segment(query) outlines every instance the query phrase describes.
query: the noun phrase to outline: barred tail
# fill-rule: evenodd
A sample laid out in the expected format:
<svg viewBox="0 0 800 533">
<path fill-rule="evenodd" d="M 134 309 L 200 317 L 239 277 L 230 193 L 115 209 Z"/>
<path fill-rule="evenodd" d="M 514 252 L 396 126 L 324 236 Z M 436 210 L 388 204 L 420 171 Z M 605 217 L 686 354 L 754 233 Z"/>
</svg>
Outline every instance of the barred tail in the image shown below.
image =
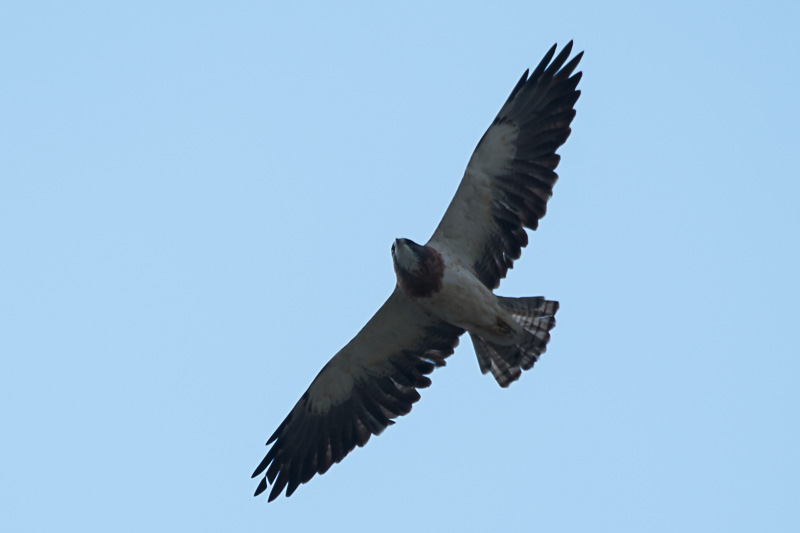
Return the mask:
<svg viewBox="0 0 800 533">
<path fill-rule="evenodd" d="M 519 378 L 523 370 L 529 370 L 546 350 L 546 346 L 550 338 L 550 331 L 555 325 L 555 314 L 559 306 L 558 302 L 546 300 L 542 297 L 534 297 L 514 298 L 498 297 L 499 303 L 524 330 L 523 339 L 515 345 L 507 346 L 493 344 L 470 332 L 482 374 L 491 371 L 501 388 L 506 387 Z"/>
</svg>

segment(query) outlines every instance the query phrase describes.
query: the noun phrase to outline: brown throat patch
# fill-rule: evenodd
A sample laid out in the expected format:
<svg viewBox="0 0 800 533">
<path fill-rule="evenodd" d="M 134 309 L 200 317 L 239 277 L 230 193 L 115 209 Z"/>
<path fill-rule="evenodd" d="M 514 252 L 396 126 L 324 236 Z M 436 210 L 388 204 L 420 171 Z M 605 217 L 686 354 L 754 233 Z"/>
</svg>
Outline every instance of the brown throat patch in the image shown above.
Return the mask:
<svg viewBox="0 0 800 533">
<path fill-rule="evenodd" d="M 422 265 L 420 269 L 412 273 L 396 268 L 398 283 L 403 290 L 411 297 L 428 297 L 437 292 L 441 289 L 444 272 L 444 262 L 440 253 L 436 250 L 429 246 L 423 246 L 424 254 L 422 258 Z"/>
</svg>

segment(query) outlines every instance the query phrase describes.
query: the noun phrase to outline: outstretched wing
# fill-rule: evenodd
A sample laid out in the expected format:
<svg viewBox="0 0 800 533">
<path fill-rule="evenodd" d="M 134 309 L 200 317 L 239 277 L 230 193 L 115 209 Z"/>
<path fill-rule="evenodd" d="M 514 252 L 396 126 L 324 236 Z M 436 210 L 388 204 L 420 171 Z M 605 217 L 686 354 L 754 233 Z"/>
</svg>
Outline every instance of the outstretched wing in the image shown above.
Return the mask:
<svg viewBox="0 0 800 533">
<path fill-rule="evenodd" d="M 555 170 L 561 158 L 554 151 L 568 139 L 570 124 L 575 115 L 574 105 L 581 94 L 576 88 L 581 77 L 581 72 L 571 75 L 582 57 L 582 52 L 565 64 L 572 50 L 572 41 L 553 59 L 556 49 L 554 45 L 529 77 L 526 70 L 493 122 L 476 147 L 454 198 L 428 244 L 441 252 L 450 251 L 466 265 L 471 265 L 478 278 L 490 289 L 495 289 L 529 241 L 524 228 L 536 229 L 539 221 L 545 214 L 546 206 L 557 178 Z"/>
<path fill-rule="evenodd" d="M 290 496 L 300 484 L 308 481 L 317 473 L 321 474 L 340 461 L 357 445 L 363 446 L 372 434 L 379 435 L 398 416 L 407 414 L 420 396 L 417 390 L 432 384 L 427 376 L 434 368 L 445 364 L 445 358 L 452 353 L 463 330 L 428 316 L 398 288 L 352 341 L 333 357 L 320 372 L 287 417 L 266 443 L 273 445 L 253 474 L 253 478 L 267 472 L 255 491 L 256 496 L 266 490 L 268 482 L 273 485 L 268 500 L 273 501 L 286 487 L 286 495 Z"/>
</svg>

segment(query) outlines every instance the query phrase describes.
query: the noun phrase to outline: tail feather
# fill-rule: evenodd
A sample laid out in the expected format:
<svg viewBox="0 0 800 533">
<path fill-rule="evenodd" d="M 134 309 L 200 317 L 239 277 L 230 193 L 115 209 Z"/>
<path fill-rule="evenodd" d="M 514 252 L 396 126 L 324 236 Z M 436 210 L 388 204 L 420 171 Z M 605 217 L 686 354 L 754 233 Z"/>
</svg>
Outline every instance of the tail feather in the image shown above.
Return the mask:
<svg viewBox="0 0 800 533">
<path fill-rule="evenodd" d="M 501 353 L 498 353 L 497 348 L 506 348 L 504 347 L 499 347 L 489 344 L 479 337 L 470 333 L 482 373 L 486 373 L 490 371 L 497 381 L 502 387 L 506 387 L 512 382 L 518 379 L 522 371 L 519 365 L 515 365 L 507 361 Z"/>
<path fill-rule="evenodd" d="M 501 387 L 506 387 L 519 378 L 522 371 L 530 369 L 545 351 L 550 335 L 549 331 L 555 326 L 555 313 L 558 309 L 558 302 L 546 300 L 542 297 L 512 298 L 498 297 L 499 303 L 524 330 L 524 337 L 519 343 L 509 346 L 494 344 L 470 332 L 482 374 L 490 371 Z"/>
<path fill-rule="evenodd" d="M 498 300 L 501 306 L 513 316 L 517 322 L 526 327 L 532 324 L 533 319 L 546 318 L 548 317 L 553 318 L 560 305 L 557 301 L 551 301 L 547 300 L 543 297 L 534 297 L 512 298 L 498 296 Z"/>
</svg>

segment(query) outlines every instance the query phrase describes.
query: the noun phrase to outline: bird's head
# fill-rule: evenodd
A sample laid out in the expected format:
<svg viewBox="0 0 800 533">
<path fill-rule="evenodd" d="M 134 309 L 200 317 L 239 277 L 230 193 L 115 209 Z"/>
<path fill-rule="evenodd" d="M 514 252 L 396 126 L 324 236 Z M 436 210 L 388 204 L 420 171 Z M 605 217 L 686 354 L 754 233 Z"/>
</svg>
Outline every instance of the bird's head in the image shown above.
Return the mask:
<svg viewBox="0 0 800 533">
<path fill-rule="evenodd" d="M 391 248 L 395 270 L 399 272 L 412 273 L 419 270 L 423 265 L 423 257 L 424 247 L 419 245 L 408 239 L 401 238 L 395 240 Z"/>
</svg>

